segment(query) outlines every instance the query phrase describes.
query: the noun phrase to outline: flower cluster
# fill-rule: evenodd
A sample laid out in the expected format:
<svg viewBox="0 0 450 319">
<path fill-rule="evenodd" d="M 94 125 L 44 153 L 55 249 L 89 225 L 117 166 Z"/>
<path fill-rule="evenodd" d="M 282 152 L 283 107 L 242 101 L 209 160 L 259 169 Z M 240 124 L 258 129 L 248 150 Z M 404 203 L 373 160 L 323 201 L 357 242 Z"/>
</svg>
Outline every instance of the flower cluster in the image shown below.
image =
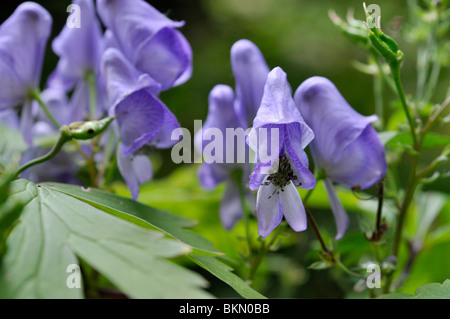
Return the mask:
<svg viewBox="0 0 450 319">
<path fill-rule="evenodd" d="M 95 7 L 93 0 L 74 0 L 73 4 L 80 9 L 80 26 L 74 27 L 66 24 L 61 32 L 52 42 L 52 49 L 59 59 L 56 69 L 49 77 L 44 91 L 40 93 L 39 86 L 44 50 L 50 34 L 52 19 L 49 13 L 41 6 L 32 2 L 22 3 L 16 10 L 0 27 L 0 75 L 0 120 L 21 129 L 24 139 L 29 146 L 33 146 L 33 135 L 44 134 L 55 130 L 55 126 L 110 116 L 116 118 L 114 130 L 109 130 L 98 142 L 104 149 L 109 140 L 117 144 L 117 161 L 119 169 L 131 191 L 133 199 L 138 196 L 138 185 L 152 178 L 152 168 L 148 158 L 143 152 L 147 147 L 166 148 L 177 142 L 170 139 L 171 131 L 179 126 L 177 119 L 158 97 L 159 93 L 181 84 L 190 78 L 192 70 L 192 53 L 189 43 L 178 30 L 185 23 L 171 20 L 144 1 L 140 0 L 98 0 Z M 47 106 L 53 116 L 49 120 L 38 106 L 38 102 Z M 91 144 L 82 147 L 88 159 L 93 151 Z M 97 152 L 95 160 L 102 163 L 108 154 Z M 102 25 L 107 29 L 103 32 Z"/>
<path fill-rule="evenodd" d="M 285 72 L 279 67 L 269 70 L 256 46 L 247 40 L 239 40 L 232 48 L 232 64 L 237 86 L 235 99 L 231 88 L 224 86 L 215 86 L 210 95 L 210 105 L 208 117 L 204 127 L 218 127 L 222 130 L 239 125 L 252 128 L 247 137 L 248 145 L 255 155 L 254 167 L 251 175 L 245 175 L 243 181 L 253 191 L 257 190 L 256 207 L 259 234 L 266 238 L 284 217 L 294 231 L 304 231 L 308 225 L 304 206 L 297 190 L 296 186 L 311 190 L 316 186 L 316 179 L 308 168 L 309 160 L 304 148 L 310 146 L 316 170 L 324 180 L 324 184 L 337 225 L 337 240 L 344 235 L 349 223 L 347 215 L 332 183 L 338 183 L 351 188 L 364 189 L 373 185 L 385 175 L 386 165 L 384 150 L 374 129 L 369 125 L 378 118 L 374 116 L 365 117 L 355 111 L 345 100 L 331 81 L 322 77 L 313 77 L 303 81 L 292 98 L 292 92 Z M 228 180 L 234 168 L 233 164 L 213 164 L 202 164 L 199 172 L 201 183 L 207 188 L 211 188 L 224 180 Z M 233 206 L 234 211 L 221 209 L 221 217 L 226 228 L 231 228 L 233 224 L 242 214 L 242 206 L 237 193 L 233 194 L 228 185 L 223 200 Z M 204 148 L 208 143 L 207 139 L 197 136 L 197 144 Z M 233 53 L 240 49 L 246 53 L 237 58 Z M 234 149 L 224 149 L 222 153 L 230 152 Z"/>
</svg>

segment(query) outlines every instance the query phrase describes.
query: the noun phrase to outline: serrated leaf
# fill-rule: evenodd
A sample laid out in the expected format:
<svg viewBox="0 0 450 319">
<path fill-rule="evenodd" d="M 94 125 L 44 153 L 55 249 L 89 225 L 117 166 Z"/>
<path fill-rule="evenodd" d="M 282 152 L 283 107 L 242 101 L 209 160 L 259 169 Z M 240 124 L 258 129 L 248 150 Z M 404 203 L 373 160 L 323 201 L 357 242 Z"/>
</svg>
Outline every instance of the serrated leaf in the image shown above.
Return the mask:
<svg viewBox="0 0 450 319">
<path fill-rule="evenodd" d="M 134 223 L 145 228 L 152 226 L 181 241 L 189 245 L 195 249 L 195 256 L 191 256 L 193 261 L 229 285 L 239 293 L 243 298 L 265 298 L 253 289 L 240 278 L 231 272 L 232 269 L 222 262 L 212 256 L 206 256 L 202 254 L 220 254 L 208 240 L 201 236 L 188 230 L 190 228 L 196 225 L 196 221 L 160 210 L 156 209 L 133 200 L 95 189 L 85 189 L 77 186 L 53 183 L 43 183 L 46 187 L 73 197 L 103 210 L 113 215 Z"/>
<path fill-rule="evenodd" d="M 21 155 L 27 148 L 27 146 L 23 140 L 20 132 L 3 124 L 0 123 L 0 171 L 3 171 L 5 167 L 9 166 L 15 160 L 19 160 Z"/>
<path fill-rule="evenodd" d="M 262 295 L 256 291 L 252 288 L 244 281 L 238 276 L 231 272 L 233 269 L 227 265 L 223 263 L 216 258 L 212 256 L 207 256 L 191 255 L 191 259 L 199 265 L 210 272 L 215 276 L 229 285 L 239 293 L 242 297 L 250 299 L 267 299 Z"/>
<path fill-rule="evenodd" d="M 169 213 L 169 212 L 156 209 L 133 200 L 100 190 L 96 189 L 85 189 L 78 186 L 54 183 L 45 183 L 41 184 L 46 187 L 71 196 L 101 209 L 111 214 L 146 228 L 150 225 L 176 238 L 198 250 L 216 254 L 218 253 L 210 241 L 199 235 L 187 229 L 194 226 L 198 223 L 193 220 Z"/>
<path fill-rule="evenodd" d="M 43 185 L 37 185 L 22 179 L 11 183 L 11 196 L 26 204 L 19 223 L 12 231 L 7 242 L 8 247 L 0 272 L 0 298 L 83 298 L 82 289 L 68 288 L 66 281 L 68 276 L 67 267 L 72 264 L 78 264 L 78 256 L 84 260 L 107 278 L 126 294 L 135 298 L 205 298 L 211 296 L 201 289 L 206 283 L 204 279 L 195 273 L 165 259 L 186 254 L 189 250 L 188 246 L 175 240 L 165 238 L 163 233 L 143 228 L 107 213 L 96 207 Z"/>
</svg>

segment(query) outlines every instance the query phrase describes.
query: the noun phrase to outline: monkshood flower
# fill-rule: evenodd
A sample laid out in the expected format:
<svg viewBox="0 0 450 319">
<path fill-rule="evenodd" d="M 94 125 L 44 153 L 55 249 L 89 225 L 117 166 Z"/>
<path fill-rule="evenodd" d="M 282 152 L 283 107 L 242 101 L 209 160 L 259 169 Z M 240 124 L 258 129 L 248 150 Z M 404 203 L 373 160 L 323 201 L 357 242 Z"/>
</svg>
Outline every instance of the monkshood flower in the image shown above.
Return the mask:
<svg viewBox="0 0 450 319">
<path fill-rule="evenodd" d="M 102 32 L 100 24 L 96 16 L 94 4 L 92 0 L 74 0 L 73 4 L 78 5 L 80 9 L 81 24 L 79 28 L 74 27 L 70 27 L 66 24 L 61 32 L 52 42 L 52 49 L 59 58 L 57 66 L 55 70 L 50 76 L 47 82 L 48 87 L 52 88 L 56 88 L 67 92 L 75 88 L 70 101 L 70 117 L 72 121 L 82 121 L 89 117 L 89 115 L 100 115 L 104 110 L 105 98 L 104 85 L 99 73 L 101 55 L 104 49 L 103 47 Z M 91 101 L 90 95 L 95 93 L 96 101 L 96 106 L 90 106 Z M 96 114 L 91 114 L 90 107 L 96 107 Z"/>
<path fill-rule="evenodd" d="M 140 0 L 98 0 L 97 5 L 97 10 L 104 24 L 113 36 L 115 45 L 136 68 L 149 76 L 161 85 L 161 91 L 183 83 L 190 78 L 192 71 L 192 53 L 190 45 L 184 37 L 176 28 L 183 26 L 184 22 L 177 22 L 171 20 L 144 1 Z"/>
<path fill-rule="evenodd" d="M 253 127 L 249 135 L 249 146 L 257 154 L 257 160 L 254 170 L 250 176 L 250 190 L 258 190 L 256 207 L 258 222 L 258 233 L 265 238 L 281 221 L 283 216 L 294 231 L 304 231 L 307 226 L 307 220 L 305 210 L 295 185 L 307 189 L 315 188 L 316 181 L 312 173 L 308 170 L 309 162 L 304 149 L 314 138 L 314 134 L 310 127 L 306 124 L 299 112 L 292 98 L 292 93 L 284 71 L 277 66 L 269 74 L 265 86 L 261 104 L 253 123 Z"/>
<path fill-rule="evenodd" d="M 125 57 L 118 49 L 108 48 L 103 55 L 101 65 L 101 71 L 106 84 L 110 105 L 109 116 L 117 118 L 117 129 L 120 141 L 117 153 L 119 169 L 131 191 L 133 199 L 137 198 L 140 184 L 152 178 L 152 169 L 151 164 L 147 156 L 140 153 L 147 145 L 159 148 L 165 148 L 173 146 L 177 142 L 170 139 L 173 130 L 179 127 L 178 121 L 172 113 L 153 93 L 159 90 L 160 84 L 156 82 L 146 74 L 139 72 Z"/>
<path fill-rule="evenodd" d="M 217 85 L 211 91 L 209 97 L 209 109 L 207 118 L 201 132 L 195 135 L 195 149 L 205 156 L 204 150 L 211 141 L 203 135 L 211 129 L 219 130 L 224 138 L 227 129 L 236 130 L 241 129 L 243 133 L 252 123 L 260 104 L 269 69 L 262 54 L 256 45 L 249 40 L 243 39 L 234 43 L 230 53 L 233 72 L 235 79 L 236 97 L 231 87 L 224 85 Z M 247 186 L 250 167 L 247 159 L 248 147 L 245 143 L 237 148 L 233 141 L 226 139 L 220 156 L 215 155 L 215 162 L 206 157 L 198 172 L 201 185 L 206 189 L 214 189 L 219 183 L 225 182 L 225 192 L 221 202 L 219 211 L 222 224 L 226 229 L 231 229 L 234 225 L 243 215 L 242 192 L 250 207 L 254 206 L 254 199 Z M 238 161 L 237 154 L 243 154 L 244 159 Z M 233 159 L 227 161 L 227 156 Z"/>
<path fill-rule="evenodd" d="M 198 152 L 204 155 L 204 162 L 199 169 L 198 174 L 201 185 L 206 189 L 213 189 L 220 183 L 225 182 L 225 192 L 220 204 L 220 217 L 223 227 L 230 230 L 234 225 L 243 215 L 243 209 L 241 199 L 241 193 L 244 192 L 244 196 L 249 197 L 253 195 L 244 187 L 249 174 L 249 164 L 245 163 L 247 147 L 244 140 L 243 145 L 238 145 L 234 140 L 234 134 L 230 140 L 227 129 L 231 130 L 240 129 L 244 132 L 243 128 L 234 107 L 235 99 L 233 89 L 226 85 L 216 85 L 211 91 L 209 95 L 209 109 L 207 118 L 202 128 L 195 136 L 195 147 Z M 222 148 L 216 148 L 213 158 L 209 158 L 208 152 L 205 152 L 205 148 L 211 143 L 211 138 L 210 133 L 215 131 L 219 132 L 223 139 Z M 243 156 L 239 161 L 238 158 L 240 151 Z"/>
<path fill-rule="evenodd" d="M 346 101 L 332 82 L 324 77 L 312 77 L 303 82 L 295 92 L 294 99 L 300 112 L 315 134 L 315 138 L 311 145 L 311 150 L 316 167 L 324 172 L 325 178 L 324 183 L 337 226 L 337 234 L 336 239 L 340 239 L 344 235 L 349 223 L 348 217 L 337 195 L 333 182 L 341 184 L 351 188 L 359 188 L 364 189 L 371 186 L 377 182 L 386 174 L 386 163 L 384 149 L 374 129 L 370 124 L 378 119 L 375 115 L 366 117 L 355 111 Z"/>
<path fill-rule="evenodd" d="M 45 47 L 51 30 L 52 19 L 49 13 L 39 5 L 32 2 L 25 2 L 18 6 L 14 12 L 0 27 L 0 111 L 22 105 L 20 126 L 25 140 L 30 146 L 32 142 L 31 128 L 32 124 L 32 103 L 30 98 L 30 94 L 33 90 L 38 89 L 42 66 Z"/>
<path fill-rule="evenodd" d="M 267 77 L 270 70 L 260 50 L 255 44 L 248 40 L 242 39 L 233 44 L 231 51 L 231 63 L 236 85 L 236 111 L 240 119 L 245 127 L 251 127 L 261 102 Z"/>
</svg>

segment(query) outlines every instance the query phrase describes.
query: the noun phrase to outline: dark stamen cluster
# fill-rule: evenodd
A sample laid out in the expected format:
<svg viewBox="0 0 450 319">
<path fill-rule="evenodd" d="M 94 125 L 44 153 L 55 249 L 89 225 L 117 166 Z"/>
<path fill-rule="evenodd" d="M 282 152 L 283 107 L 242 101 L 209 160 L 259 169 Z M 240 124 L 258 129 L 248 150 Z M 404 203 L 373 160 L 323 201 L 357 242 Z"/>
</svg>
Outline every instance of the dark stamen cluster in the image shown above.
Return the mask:
<svg viewBox="0 0 450 319">
<path fill-rule="evenodd" d="M 279 193 L 278 189 L 281 189 L 282 193 L 284 191 L 284 187 L 292 180 L 294 181 L 299 178 L 294 174 L 289 161 L 286 156 L 279 156 L 279 167 L 276 173 L 269 175 L 264 185 L 268 185 L 271 183 L 279 188 L 273 193 Z"/>
</svg>

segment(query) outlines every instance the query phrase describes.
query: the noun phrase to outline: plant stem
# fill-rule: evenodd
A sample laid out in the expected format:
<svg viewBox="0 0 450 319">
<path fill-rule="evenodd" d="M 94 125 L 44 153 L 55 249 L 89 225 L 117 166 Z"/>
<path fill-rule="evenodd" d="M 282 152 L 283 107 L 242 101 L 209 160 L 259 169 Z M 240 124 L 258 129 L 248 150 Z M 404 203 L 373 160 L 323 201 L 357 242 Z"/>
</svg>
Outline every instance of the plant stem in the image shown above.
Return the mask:
<svg viewBox="0 0 450 319">
<path fill-rule="evenodd" d="M 305 207 L 305 209 L 308 219 L 309 222 L 312 226 L 317 238 L 319 241 L 321 245 L 323 251 L 328 254 L 334 259 L 332 252 L 326 245 L 321 234 L 317 224 L 313 216 L 307 207 Z"/>
<path fill-rule="evenodd" d="M 86 75 L 86 80 L 88 84 L 89 88 L 89 103 L 90 115 L 92 121 L 96 118 L 97 106 L 97 96 L 96 81 L 96 77 L 94 72 L 88 72 Z"/>
<path fill-rule="evenodd" d="M 60 151 L 62 147 L 66 142 L 71 140 L 70 129 L 66 126 L 62 126 L 60 130 L 60 135 L 57 141 L 48 153 L 42 156 L 32 160 L 27 163 L 26 163 L 19 168 L 15 174 L 15 178 L 16 178 L 25 170 L 33 166 L 37 165 L 46 161 L 52 158 Z"/>
<path fill-rule="evenodd" d="M 413 146 L 416 150 L 417 146 L 417 138 L 414 123 L 410 114 L 409 109 L 404 92 L 401 81 L 400 76 L 400 65 L 399 61 L 394 63 L 390 63 L 390 66 L 392 75 L 397 91 L 399 97 L 408 122 L 410 127 L 412 139 L 413 139 Z"/>
<path fill-rule="evenodd" d="M 55 126 L 56 128 L 60 128 L 61 127 L 60 123 L 56 120 L 41 98 L 40 93 L 41 92 L 37 89 L 34 89 L 30 91 L 29 95 L 31 99 L 36 100 L 48 118 Z"/>
</svg>

